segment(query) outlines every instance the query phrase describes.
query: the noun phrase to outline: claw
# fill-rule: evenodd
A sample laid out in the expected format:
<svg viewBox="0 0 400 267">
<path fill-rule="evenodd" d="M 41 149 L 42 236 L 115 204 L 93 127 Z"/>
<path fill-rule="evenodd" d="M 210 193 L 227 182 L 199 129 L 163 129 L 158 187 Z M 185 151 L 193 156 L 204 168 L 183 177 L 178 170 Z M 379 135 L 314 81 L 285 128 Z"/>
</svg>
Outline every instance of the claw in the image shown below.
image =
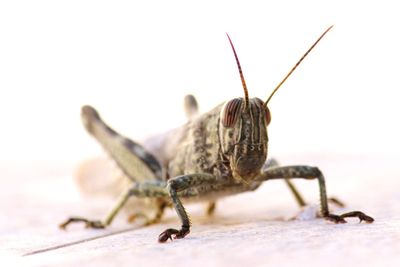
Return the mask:
<svg viewBox="0 0 400 267">
<path fill-rule="evenodd" d="M 374 219 L 371 217 L 367 215 L 360 211 L 352 211 L 354 212 L 349 212 L 341 215 L 340 217 L 344 218 L 347 217 L 358 217 L 360 221 L 360 224 L 363 221 L 367 222 L 365 223 L 370 223 L 374 222 Z"/>
<path fill-rule="evenodd" d="M 59 225 L 59 228 L 63 230 L 65 230 L 68 225 L 72 223 L 79 222 L 84 222 L 86 228 L 101 229 L 105 228 L 105 225 L 100 221 L 92 221 L 84 218 L 78 217 L 71 217 L 63 223 Z"/>
<path fill-rule="evenodd" d="M 326 219 L 335 223 L 346 223 L 345 219 L 343 218 L 354 217 L 358 217 L 360 221 L 360 223 L 363 221 L 367 222 L 365 223 L 370 223 L 374 222 L 374 219 L 371 217 L 367 215 L 362 212 L 358 211 L 353 211 L 340 215 L 340 216 L 332 214 L 325 216 Z"/>
<path fill-rule="evenodd" d="M 325 219 L 335 223 L 339 223 L 344 224 L 342 223 L 347 223 L 347 221 L 341 216 L 336 215 L 332 214 L 330 214 L 326 216 Z"/>
<path fill-rule="evenodd" d="M 164 243 L 165 242 L 169 239 L 172 241 L 173 240 L 172 237 L 174 235 L 176 236 L 180 231 L 179 231 L 175 229 L 168 229 L 166 230 L 160 234 L 158 240 L 160 243 Z M 177 237 L 173 237 L 175 238 Z"/>
<path fill-rule="evenodd" d="M 160 243 L 164 243 L 165 242 L 169 239 L 172 241 L 174 239 L 181 239 L 185 237 L 190 231 L 188 227 L 182 227 L 182 229 L 180 230 L 172 229 L 168 229 L 163 232 L 159 235 L 158 240 Z"/>
<path fill-rule="evenodd" d="M 86 224 L 86 226 L 84 227 L 88 228 L 99 229 L 103 229 L 105 228 L 104 224 L 100 221 L 87 221 Z"/>
<path fill-rule="evenodd" d="M 360 222 L 365 221 L 366 223 L 370 223 L 374 222 L 374 219 L 371 217 L 367 215 L 364 215 L 361 219 L 360 217 Z"/>
</svg>

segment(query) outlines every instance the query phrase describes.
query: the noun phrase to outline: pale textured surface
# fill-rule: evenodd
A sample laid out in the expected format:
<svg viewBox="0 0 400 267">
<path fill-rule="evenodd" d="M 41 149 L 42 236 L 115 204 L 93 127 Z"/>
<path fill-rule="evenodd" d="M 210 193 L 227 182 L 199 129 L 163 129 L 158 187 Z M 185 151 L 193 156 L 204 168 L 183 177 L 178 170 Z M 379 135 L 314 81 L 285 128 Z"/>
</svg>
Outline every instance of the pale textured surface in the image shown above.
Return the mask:
<svg viewBox="0 0 400 267">
<path fill-rule="evenodd" d="M 317 203 L 317 183 L 308 181 L 297 182 L 306 199 L 313 203 L 297 220 L 289 220 L 300 213 L 284 184 L 278 181 L 268 182 L 256 192 L 225 199 L 219 202 L 215 216 L 211 218 L 204 217 L 203 206 L 195 205 L 188 208 L 192 216 L 193 226 L 191 234 L 184 239 L 164 244 L 157 243 L 157 235 L 167 227 L 177 227 L 179 223 L 173 211 L 169 211 L 161 224 L 143 228 L 133 226 L 134 230 L 121 232 L 132 227 L 126 223 L 122 214 L 108 230 L 88 230 L 77 224 L 65 232 L 58 229 L 56 225 L 70 215 L 87 215 L 99 219 L 113 204 L 107 199 L 82 199 L 72 179 L 72 167 L 61 168 L 39 165 L 23 166 L 2 164 L 1 173 L 2 184 L 1 188 L 0 241 L 0 258 L 9 265 L 22 264 L 34 266 L 241 266 L 398 266 L 400 261 L 400 209 L 399 172 L 396 168 L 397 161 L 353 156 L 340 157 L 336 155 L 314 156 L 281 160 L 291 164 L 301 162 L 318 165 L 325 171 L 329 195 L 338 197 L 349 205 L 343 209 L 333 208 L 337 212 L 359 209 L 375 217 L 376 222 L 372 224 L 359 224 L 355 219 L 349 219 L 349 224 L 335 225 L 313 217 L 312 211 Z M 95 239 L 24 257 L 23 254 L 92 238 Z"/>
</svg>

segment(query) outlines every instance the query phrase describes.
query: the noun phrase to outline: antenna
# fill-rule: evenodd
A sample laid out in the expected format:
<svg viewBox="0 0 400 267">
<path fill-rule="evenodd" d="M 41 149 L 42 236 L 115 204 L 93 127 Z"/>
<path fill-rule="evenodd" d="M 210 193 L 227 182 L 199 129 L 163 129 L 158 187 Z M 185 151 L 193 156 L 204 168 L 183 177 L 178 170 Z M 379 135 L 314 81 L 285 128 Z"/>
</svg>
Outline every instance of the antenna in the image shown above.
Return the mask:
<svg viewBox="0 0 400 267">
<path fill-rule="evenodd" d="M 300 59 L 285 77 L 277 86 L 270 95 L 264 104 L 264 106 L 265 108 L 272 97 L 275 93 L 288 78 L 300 64 L 304 59 L 325 35 L 333 26 L 333 25 L 327 29 L 307 51 Z"/>
<path fill-rule="evenodd" d="M 244 91 L 245 107 L 245 108 L 249 107 L 249 96 L 247 88 L 243 74 L 239 60 L 233 44 L 227 32 L 226 34 L 228 38 L 234 54 L 238 68 L 242 83 Z"/>
</svg>

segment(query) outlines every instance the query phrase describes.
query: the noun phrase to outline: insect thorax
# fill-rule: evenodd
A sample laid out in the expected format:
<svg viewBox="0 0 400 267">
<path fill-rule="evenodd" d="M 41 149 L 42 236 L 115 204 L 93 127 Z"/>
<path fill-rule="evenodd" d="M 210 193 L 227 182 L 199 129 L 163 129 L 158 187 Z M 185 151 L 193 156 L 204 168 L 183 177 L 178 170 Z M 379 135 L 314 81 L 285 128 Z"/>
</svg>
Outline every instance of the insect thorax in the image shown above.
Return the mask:
<svg viewBox="0 0 400 267">
<path fill-rule="evenodd" d="M 233 178 L 232 171 L 237 169 L 244 178 L 252 179 L 259 172 L 266 159 L 267 153 L 267 144 L 266 115 L 260 99 L 251 99 L 249 110 L 240 114 L 240 118 L 235 123 L 229 127 L 225 127 L 222 121 L 221 115 L 226 104 L 222 104 L 210 111 L 200 116 L 183 127 L 180 134 L 182 137 L 169 161 L 168 168 L 169 177 L 173 177 L 184 174 L 203 173 L 210 173 L 222 179 Z"/>
<path fill-rule="evenodd" d="M 173 177 L 184 174 L 203 173 L 208 173 L 223 177 L 227 177 L 231 176 L 228 159 L 222 154 L 219 135 L 219 116 L 222 104 L 216 107 L 212 110 L 200 116 L 189 122 L 183 127 L 179 129 L 180 133 L 176 133 L 176 135 L 181 135 L 181 141 L 177 142 L 173 152 L 170 156 L 168 163 L 168 171 L 169 177 Z"/>
</svg>

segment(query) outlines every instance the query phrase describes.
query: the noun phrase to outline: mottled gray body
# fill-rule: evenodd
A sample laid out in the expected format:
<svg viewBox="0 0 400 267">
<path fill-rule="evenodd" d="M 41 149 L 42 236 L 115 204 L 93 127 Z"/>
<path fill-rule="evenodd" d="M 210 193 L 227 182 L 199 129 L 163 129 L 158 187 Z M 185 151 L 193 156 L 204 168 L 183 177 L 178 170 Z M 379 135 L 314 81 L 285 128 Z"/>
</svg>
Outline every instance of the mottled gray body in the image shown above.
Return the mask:
<svg viewBox="0 0 400 267">
<path fill-rule="evenodd" d="M 296 166 L 278 167 L 273 160 L 268 167 L 266 163 L 268 144 L 267 126 L 270 120 L 269 111 L 263 108 L 263 103 L 259 98 L 250 99 L 248 107 L 243 104 L 243 99 L 235 99 L 223 104 L 200 116 L 193 116 L 186 124 L 163 135 L 150 138 L 145 142 L 148 149 L 119 134 L 102 121 L 96 110 L 88 106 L 82 107 L 82 119 L 87 130 L 99 141 L 125 174 L 132 182 L 132 186 L 123 192 L 120 199 L 104 221 L 93 221 L 78 217 L 72 217 L 60 226 L 64 228 L 71 222 L 85 221 L 88 227 L 102 228 L 110 224 L 114 217 L 131 196 L 150 198 L 154 199 L 157 211 L 154 218 L 148 220 L 148 224 L 160 221 L 164 208 L 173 205 L 182 221 L 182 226 L 180 230 L 168 229 L 160 235 L 159 241 L 164 242 L 172 236 L 176 238 L 182 238 L 189 233 L 190 221 L 181 201 L 185 202 L 200 201 L 206 201 L 210 202 L 208 213 L 212 213 L 215 207 L 215 202 L 218 198 L 243 192 L 257 189 L 263 181 L 274 179 L 284 179 L 295 196 L 300 205 L 304 205 L 304 201 L 289 179 L 293 178 L 318 179 L 320 188 L 321 206 L 321 215 L 336 222 L 345 222 L 343 217 L 356 216 L 363 220 L 371 222 L 372 218 L 358 211 L 337 216 L 329 213 L 324 178 L 318 168 L 306 166 Z M 232 101 L 238 105 L 237 118 L 227 127 L 221 117 L 226 118 L 229 106 Z"/>
<path fill-rule="evenodd" d="M 254 181 L 243 182 L 244 177 L 251 178 L 260 173 L 262 167 L 266 161 L 268 140 L 266 130 L 266 120 L 263 115 L 265 112 L 262 106 L 263 102 L 257 98 L 251 100 L 250 110 L 243 114 L 243 119 L 237 121 L 237 127 L 226 129 L 220 124 L 220 116 L 224 108 L 224 104 L 219 105 L 210 111 L 194 118 L 181 127 L 167 133 L 164 138 L 155 137 L 144 142 L 158 146 L 148 145 L 149 149 L 162 164 L 167 179 L 184 175 L 209 174 L 215 177 L 215 183 L 194 187 L 181 191 L 178 195 L 182 197 L 183 201 L 198 200 L 215 200 L 220 197 L 256 189 L 262 182 Z M 238 169 L 237 158 L 243 167 Z M 234 172 L 239 169 L 240 175 Z M 235 153 L 241 155 L 235 158 Z"/>
<path fill-rule="evenodd" d="M 359 211 L 351 212 L 339 216 L 329 213 L 324 176 L 318 168 L 309 166 L 291 166 L 279 167 L 275 161 L 266 164 L 268 152 L 268 136 L 267 127 L 271 120 L 271 115 L 267 105 L 270 98 L 265 102 L 257 98 L 249 98 L 242 71 L 234 48 L 231 42 L 244 89 L 244 98 L 236 98 L 219 105 L 210 111 L 201 115 L 197 115 L 197 103 L 193 96 L 186 96 L 185 101 L 185 110 L 189 120 L 186 124 L 163 135 L 149 139 L 143 146 L 119 134 L 103 122 L 96 110 L 89 106 L 82 107 L 82 118 L 86 128 L 100 143 L 132 182 L 131 186 L 125 190 L 114 208 L 103 221 L 94 221 L 79 217 L 72 217 L 62 224 L 62 228 L 73 222 L 85 222 L 87 227 L 103 228 L 109 224 L 131 196 L 150 198 L 154 200 L 157 214 L 147 223 L 154 223 L 161 219 L 164 208 L 168 206 L 174 206 L 182 224 L 180 229 L 168 229 L 160 234 L 159 241 L 163 242 L 173 238 L 184 238 L 190 231 L 190 220 L 181 201 L 209 201 L 208 214 L 212 213 L 215 207 L 215 200 L 225 196 L 257 189 L 262 182 L 273 179 L 284 179 L 300 205 L 305 205 L 304 201 L 290 180 L 294 178 L 317 179 L 319 184 L 322 216 L 337 223 L 344 223 L 346 217 L 357 217 L 361 220 L 372 222 L 372 218 Z M 305 54 L 273 92 L 274 93 L 318 42 L 331 28 L 330 26 Z"/>
<path fill-rule="evenodd" d="M 199 116 L 193 116 L 184 126 L 172 130 L 162 135 L 150 138 L 145 141 L 143 147 L 139 144 L 120 135 L 101 120 L 100 115 L 92 108 L 86 105 L 82 110 L 82 117 L 86 128 L 100 142 L 123 171 L 133 182 L 141 182 L 150 187 L 157 179 L 157 185 L 166 188 L 167 182 L 170 178 L 191 174 L 193 178 L 188 182 L 197 181 L 198 177 L 207 174 L 215 176 L 215 183 L 192 187 L 181 191 L 177 194 L 185 201 L 211 201 L 221 197 L 255 189 L 260 185 L 261 181 L 249 181 L 245 183 L 239 179 L 235 179 L 232 170 L 236 169 L 233 157 L 233 152 L 238 150 L 243 155 L 253 160 L 257 156 L 254 152 L 264 151 L 265 156 L 261 155 L 261 163 L 254 174 L 259 174 L 262 166 L 265 162 L 267 147 L 267 132 L 250 135 L 242 134 L 240 129 L 247 133 L 259 132 L 259 129 L 250 129 L 250 125 L 259 125 L 251 120 L 266 120 L 257 114 L 260 110 L 254 107 L 252 113 L 243 115 L 250 123 L 239 122 L 238 131 L 220 129 L 220 115 L 223 103 L 212 110 Z M 225 139 L 231 140 L 224 148 L 221 142 Z M 254 99 L 262 110 L 262 100 Z M 165 189 L 165 202 L 171 201 Z M 259 140 L 262 135 L 264 140 Z"/>
</svg>

